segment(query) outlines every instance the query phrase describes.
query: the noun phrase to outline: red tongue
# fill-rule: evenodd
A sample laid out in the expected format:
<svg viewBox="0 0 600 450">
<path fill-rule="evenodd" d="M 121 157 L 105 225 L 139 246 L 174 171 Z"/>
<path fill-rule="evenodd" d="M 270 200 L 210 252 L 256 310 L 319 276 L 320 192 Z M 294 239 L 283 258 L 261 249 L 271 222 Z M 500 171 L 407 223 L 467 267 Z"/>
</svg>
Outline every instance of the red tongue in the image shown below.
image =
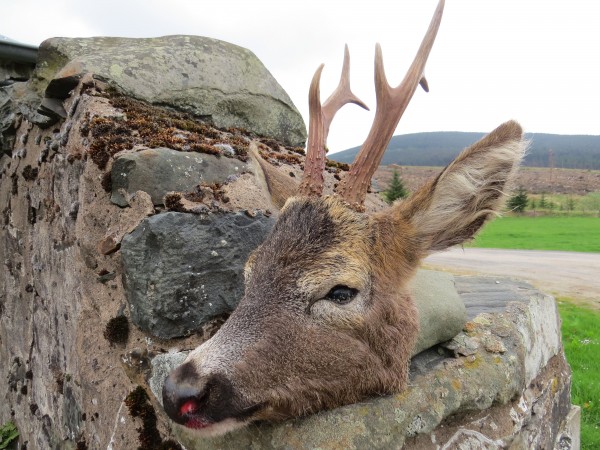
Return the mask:
<svg viewBox="0 0 600 450">
<path fill-rule="evenodd" d="M 190 413 L 194 413 L 197 409 L 197 404 L 195 400 L 192 399 L 187 401 L 180 407 L 180 415 L 185 415 Z"/>
</svg>

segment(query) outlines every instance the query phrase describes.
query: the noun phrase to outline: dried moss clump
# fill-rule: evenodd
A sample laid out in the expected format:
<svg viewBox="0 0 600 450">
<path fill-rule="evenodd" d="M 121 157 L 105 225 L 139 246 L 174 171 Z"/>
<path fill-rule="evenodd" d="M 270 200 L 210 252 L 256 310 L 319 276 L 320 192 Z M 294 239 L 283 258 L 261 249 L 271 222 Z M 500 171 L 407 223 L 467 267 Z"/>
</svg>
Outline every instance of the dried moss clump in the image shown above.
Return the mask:
<svg viewBox="0 0 600 450">
<path fill-rule="evenodd" d="M 129 393 L 125 400 L 125 404 L 128 408 L 131 416 L 142 420 L 142 427 L 137 428 L 140 445 L 137 450 L 182 450 L 181 446 L 172 440 L 163 441 L 157 428 L 157 419 L 155 411 L 146 392 L 141 386 L 137 386 L 133 391 Z"/>
<path fill-rule="evenodd" d="M 341 163 L 333 160 L 327 159 L 326 163 L 326 167 L 335 168 L 339 169 L 343 171 L 349 171 L 350 167 L 349 164 L 345 163 Z"/>
<path fill-rule="evenodd" d="M 222 185 L 218 183 L 209 184 L 204 182 L 196 186 L 193 191 L 183 193 L 181 192 L 172 192 L 165 195 L 164 200 L 165 206 L 169 211 L 202 213 L 219 211 L 221 207 L 220 203 L 227 203 L 231 200 L 226 196 Z M 193 204 L 200 204 L 195 207 Z M 186 202 L 193 202 L 191 204 Z"/>
<path fill-rule="evenodd" d="M 301 164 L 301 160 L 299 156 L 291 153 L 281 153 L 277 152 L 267 151 L 260 149 L 259 152 L 260 156 L 267 161 L 272 160 L 282 163 L 293 165 L 297 164 Z"/>
<path fill-rule="evenodd" d="M 129 336 L 129 323 L 127 317 L 123 315 L 120 315 L 109 320 L 106 325 L 104 332 L 104 337 L 110 342 L 114 344 L 126 344 Z"/>
<path fill-rule="evenodd" d="M 232 135 L 201 122 L 186 114 L 173 111 L 153 106 L 141 101 L 113 93 L 109 98 L 111 105 L 123 112 L 124 116 L 114 117 L 98 117 L 88 118 L 88 122 L 82 127 L 82 134 L 91 134 L 92 139 L 89 152 L 91 158 L 101 169 L 105 169 L 111 157 L 121 151 L 132 148 L 137 145 L 144 145 L 152 148 L 165 147 L 182 151 L 195 151 L 203 153 L 236 157 L 245 161 L 248 145 L 245 140 L 236 135 Z M 214 145 L 218 143 L 230 144 L 235 151 L 235 155 L 227 155 Z"/>
<path fill-rule="evenodd" d="M 287 150 L 304 156 L 306 153 L 304 148 L 300 147 L 290 147 L 289 146 L 285 147 Z"/>
<path fill-rule="evenodd" d="M 167 193 L 164 199 L 164 204 L 167 210 L 178 212 L 185 212 L 184 206 L 182 202 L 183 195 L 177 192 Z"/>
<path fill-rule="evenodd" d="M 34 168 L 30 165 L 26 165 L 22 172 L 22 174 L 23 178 L 28 181 L 34 181 L 37 177 L 39 172 L 39 168 Z"/>
</svg>

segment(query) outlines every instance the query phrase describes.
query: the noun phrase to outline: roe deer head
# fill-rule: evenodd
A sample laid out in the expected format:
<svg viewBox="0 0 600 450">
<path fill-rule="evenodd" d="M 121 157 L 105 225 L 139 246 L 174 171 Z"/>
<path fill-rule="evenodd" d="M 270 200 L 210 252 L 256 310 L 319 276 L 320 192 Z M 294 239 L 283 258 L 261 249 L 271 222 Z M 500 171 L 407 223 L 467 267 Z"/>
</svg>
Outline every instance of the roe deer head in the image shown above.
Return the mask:
<svg viewBox="0 0 600 450">
<path fill-rule="evenodd" d="M 418 314 L 406 286 L 422 260 L 429 252 L 442 250 L 470 239 L 501 208 L 505 188 L 512 178 L 526 147 L 520 126 L 514 121 L 505 123 L 459 155 L 448 167 L 405 201 L 372 215 L 363 214 L 361 207 L 372 176 L 404 110 L 419 84 L 427 88 L 422 72 L 439 26 L 444 4 L 441 0 L 413 63 L 401 84 L 392 89 L 385 80 L 380 47 L 376 46 L 375 73 L 377 108 L 373 126 L 349 173 L 339 185 L 334 196 L 322 196 L 326 133 L 336 111 L 349 101 L 365 106 L 350 90 L 347 48 L 340 86 L 321 107 L 319 92 L 320 66 L 312 81 L 309 97 L 310 111 L 309 138 L 304 176 L 297 195 L 287 200 L 269 237 L 252 253 L 245 268 L 245 293 L 236 310 L 214 336 L 191 353 L 184 363 L 168 375 L 163 390 L 164 409 L 173 420 L 207 435 L 220 434 L 257 420 L 280 420 L 359 401 L 367 396 L 398 392 L 406 387 L 409 362 L 418 332 Z"/>
</svg>

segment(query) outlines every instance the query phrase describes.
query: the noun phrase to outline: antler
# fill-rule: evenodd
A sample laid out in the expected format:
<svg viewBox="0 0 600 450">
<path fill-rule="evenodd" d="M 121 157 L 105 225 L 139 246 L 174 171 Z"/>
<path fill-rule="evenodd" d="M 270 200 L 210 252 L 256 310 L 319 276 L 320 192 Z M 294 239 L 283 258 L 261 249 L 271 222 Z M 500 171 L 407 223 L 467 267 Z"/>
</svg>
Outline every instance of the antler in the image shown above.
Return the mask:
<svg viewBox="0 0 600 450">
<path fill-rule="evenodd" d="M 326 142 L 331 122 L 339 109 L 347 103 L 354 103 L 368 110 L 370 109 L 357 97 L 351 92 L 349 73 L 350 68 L 349 51 L 346 44 L 341 78 L 338 86 L 321 107 L 320 100 L 320 78 L 324 65 L 320 65 L 313 77 L 309 91 L 309 133 L 304 173 L 299 192 L 304 195 L 321 195 L 324 183 L 323 174 L 325 167 Z"/>
<path fill-rule="evenodd" d="M 379 165 L 386 148 L 401 117 L 419 84 L 428 92 L 428 86 L 424 74 L 424 68 L 441 22 L 444 5 L 444 0 L 440 0 L 418 51 L 409 69 L 400 85 L 393 89 L 388 83 L 384 71 L 382 54 L 380 44 L 376 45 L 375 68 L 375 79 L 377 104 L 374 122 L 368 136 L 354 162 L 350 171 L 337 188 L 337 192 L 351 205 L 362 205 L 373 174 Z"/>
</svg>

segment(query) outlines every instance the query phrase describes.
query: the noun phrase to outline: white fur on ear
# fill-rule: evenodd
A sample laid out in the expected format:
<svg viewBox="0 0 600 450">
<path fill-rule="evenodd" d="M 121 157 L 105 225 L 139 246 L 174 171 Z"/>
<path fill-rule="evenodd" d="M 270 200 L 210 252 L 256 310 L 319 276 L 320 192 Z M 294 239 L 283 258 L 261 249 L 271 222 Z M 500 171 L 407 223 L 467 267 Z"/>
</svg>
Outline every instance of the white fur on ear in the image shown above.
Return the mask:
<svg viewBox="0 0 600 450">
<path fill-rule="evenodd" d="M 502 125 L 478 142 L 463 151 L 438 177 L 435 181 L 424 187 L 430 192 L 419 192 L 414 196 L 419 205 L 413 205 L 413 213 L 410 220 L 419 235 L 426 240 L 430 251 L 441 250 L 471 239 L 487 220 L 499 213 L 507 193 L 513 183 L 516 172 L 528 146 L 520 126 L 517 122 L 511 121 Z"/>
</svg>

